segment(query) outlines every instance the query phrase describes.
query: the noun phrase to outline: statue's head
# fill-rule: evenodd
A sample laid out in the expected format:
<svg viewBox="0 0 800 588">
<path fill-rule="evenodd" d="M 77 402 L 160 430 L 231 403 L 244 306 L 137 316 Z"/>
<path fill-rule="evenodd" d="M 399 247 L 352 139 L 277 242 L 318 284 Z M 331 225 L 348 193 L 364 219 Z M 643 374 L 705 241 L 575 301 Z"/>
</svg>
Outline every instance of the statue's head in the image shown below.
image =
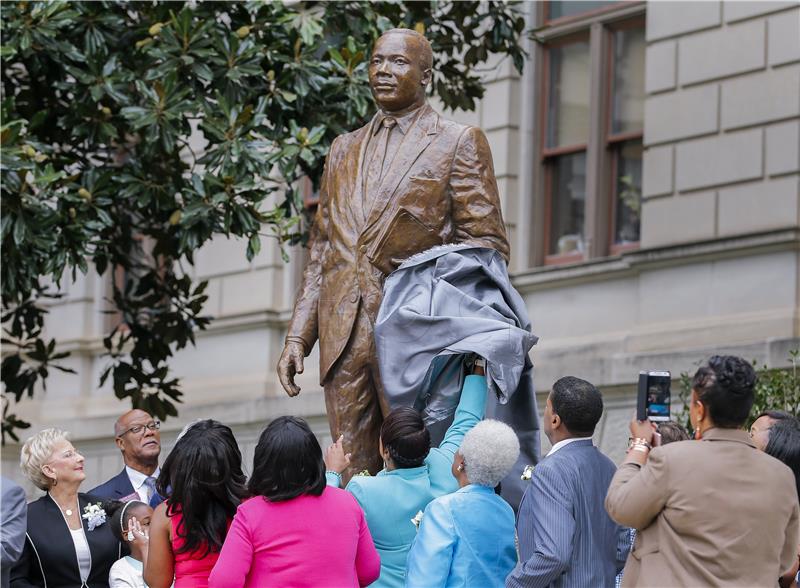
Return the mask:
<svg viewBox="0 0 800 588">
<path fill-rule="evenodd" d="M 424 36 L 411 29 L 391 29 L 383 34 L 375 43 L 369 67 L 369 80 L 374 99 L 384 111 L 395 112 L 412 109 L 423 104 L 426 98 L 426 86 L 430 82 L 433 56 L 430 43 Z"/>
</svg>

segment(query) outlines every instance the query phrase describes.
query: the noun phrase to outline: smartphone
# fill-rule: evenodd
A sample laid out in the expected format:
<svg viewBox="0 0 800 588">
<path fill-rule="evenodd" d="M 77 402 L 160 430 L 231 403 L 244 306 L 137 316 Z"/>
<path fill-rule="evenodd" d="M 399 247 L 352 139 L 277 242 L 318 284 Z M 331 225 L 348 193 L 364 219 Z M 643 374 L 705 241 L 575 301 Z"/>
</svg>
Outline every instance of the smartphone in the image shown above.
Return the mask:
<svg viewBox="0 0 800 588">
<path fill-rule="evenodd" d="M 643 371 L 639 373 L 637 408 L 637 420 L 643 420 L 648 419 L 653 422 L 670 421 L 670 395 L 671 375 L 669 371 Z"/>
</svg>

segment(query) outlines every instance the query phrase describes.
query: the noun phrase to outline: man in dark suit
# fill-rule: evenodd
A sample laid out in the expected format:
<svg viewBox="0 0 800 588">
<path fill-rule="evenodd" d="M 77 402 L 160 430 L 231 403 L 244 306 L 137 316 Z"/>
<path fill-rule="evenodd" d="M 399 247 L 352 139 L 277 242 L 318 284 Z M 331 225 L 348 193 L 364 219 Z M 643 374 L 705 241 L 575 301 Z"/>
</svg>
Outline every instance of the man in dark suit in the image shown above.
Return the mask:
<svg viewBox="0 0 800 588">
<path fill-rule="evenodd" d="M 158 461 L 161 449 L 160 440 L 160 422 L 143 410 L 135 409 L 122 415 L 114 424 L 115 441 L 122 454 L 125 467 L 120 473 L 103 484 L 91 490 L 89 494 L 99 497 L 127 501 L 133 499 L 140 500 L 154 507 L 162 501 L 155 488 L 155 481 L 159 473 Z"/>
<path fill-rule="evenodd" d="M 534 469 L 530 484 L 521 501 L 517 521 L 520 561 L 506 580 L 507 588 L 614 586 L 616 574 L 624 567 L 630 544 L 629 531 L 612 521 L 605 510 L 604 503 L 608 488 L 616 470 L 614 464 L 593 445 L 591 436 L 602 415 L 603 405 L 600 392 L 589 382 L 573 377 L 565 377 L 556 382 L 547 400 L 543 422 L 544 431 L 553 446 L 549 453 Z"/>
<path fill-rule="evenodd" d="M 496 249 L 507 261 L 509 252 L 489 145 L 481 130 L 444 119 L 426 103 L 426 87 L 431 80 L 432 52 L 429 42 L 414 30 L 396 29 L 383 33 L 374 46 L 369 65 L 369 80 L 378 111 L 366 126 L 335 138 L 327 159 L 320 190 L 320 202 L 311 235 L 309 257 L 277 371 L 283 387 L 291 397 L 300 393 L 293 376 L 303 371 L 303 361 L 318 340 L 320 347 L 320 382 L 324 388 L 328 416 L 333 439 L 344 436 L 344 443 L 353 456 L 345 478 L 367 467 L 373 474 L 383 467 L 378 450 L 379 431 L 388 407 L 383 395 L 372 328 L 381 305 L 383 280 L 407 258 L 439 244 L 466 243 Z"/>
</svg>

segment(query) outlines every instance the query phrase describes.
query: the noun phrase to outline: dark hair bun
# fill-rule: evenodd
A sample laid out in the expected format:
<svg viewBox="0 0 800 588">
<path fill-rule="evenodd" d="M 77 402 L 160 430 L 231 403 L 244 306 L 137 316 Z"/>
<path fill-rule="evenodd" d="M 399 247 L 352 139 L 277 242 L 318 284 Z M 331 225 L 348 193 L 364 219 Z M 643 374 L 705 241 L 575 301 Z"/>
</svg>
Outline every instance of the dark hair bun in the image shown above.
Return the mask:
<svg viewBox="0 0 800 588">
<path fill-rule="evenodd" d="M 718 384 L 730 394 L 736 396 L 744 396 L 752 394 L 756 381 L 756 374 L 752 365 L 741 358 L 733 356 L 713 356 L 709 361 L 709 366 L 714 370 L 716 378 Z"/>
</svg>

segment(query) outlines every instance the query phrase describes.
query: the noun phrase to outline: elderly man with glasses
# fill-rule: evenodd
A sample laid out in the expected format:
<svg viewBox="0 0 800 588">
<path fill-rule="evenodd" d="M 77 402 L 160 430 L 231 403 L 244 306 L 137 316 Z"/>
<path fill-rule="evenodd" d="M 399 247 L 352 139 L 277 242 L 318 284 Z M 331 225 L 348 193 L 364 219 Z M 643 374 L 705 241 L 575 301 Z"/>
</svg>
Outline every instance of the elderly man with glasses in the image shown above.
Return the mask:
<svg viewBox="0 0 800 588">
<path fill-rule="evenodd" d="M 159 431 L 161 423 L 143 410 L 135 409 L 124 414 L 115 422 L 114 429 L 115 441 L 122 454 L 125 467 L 120 473 L 103 484 L 91 490 L 90 494 L 104 498 L 126 501 L 134 499 L 143 501 L 154 507 L 164 499 L 156 492 L 155 483 L 159 473 L 158 460 L 161 448 Z"/>
</svg>

